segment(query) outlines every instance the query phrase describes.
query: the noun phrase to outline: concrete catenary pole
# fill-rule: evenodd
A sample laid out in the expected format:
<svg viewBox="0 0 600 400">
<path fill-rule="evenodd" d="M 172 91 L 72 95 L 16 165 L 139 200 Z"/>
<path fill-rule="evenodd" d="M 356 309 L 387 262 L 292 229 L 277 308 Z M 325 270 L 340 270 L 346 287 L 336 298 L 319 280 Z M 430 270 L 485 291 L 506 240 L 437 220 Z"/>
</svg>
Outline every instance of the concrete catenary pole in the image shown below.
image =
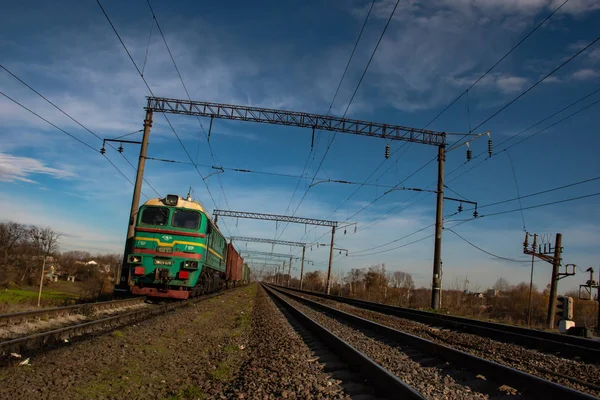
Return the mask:
<svg viewBox="0 0 600 400">
<path fill-rule="evenodd" d="M 562 234 L 558 233 L 556 235 L 553 261 L 552 276 L 550 292 L 549 306 L 548 311 L 546 324 L 549 329 L 554 328 L 555 322 L 555 317 L 557 300 L 556 295 L 557 295 L 559 272 L 559 268 L 561 264 L 561 254 L 562 238 Z"/>
<path fill-rule="evenodd" d="M 438 173 L 437 192 L 436 215 L 434 249 L 433 271 L 432 284 L 432 291 L 431 308 L 435 310 L 439 309 L 441 305 L 441 287 L 442 279 L 441 262 L 442 242 L 443 220 L 444 179 L 445 150 L 445 146 L 438 146 Z"/>
<path fill-rule="evenodd" d="M 305 256 L 306 246 L 303 246 L 302 253 L 301 267 L 300 276 L 300 289 L 304 288 L 303 287 L 303 276 L 304 264 Z"/>
<path fill-rule="evenodd" d="M 332 226 L 331 244 L 330 251 L 328 270 L 327 276 L 326 287 L 326 294 L 330 295 L 331 281 L 331 274 L 333 257 L 334 247 L 335 226 Z"/>
<path fill-rule="evenodd" d="M 288 276 L 287 287 L 290 287 L 291 281 L 291 272 L 292 260 L 292 256 L 290 256 L 288 270 Z"/>
<path fill-rule="evenodd" d="M 139 155 L 137 171 L 128 224 L 127 237 L 123 259 L 123 263 L 120 276 L 118 280 L 118 285 L 120 289 L 124 290 L 128 289 L 130 279 L 129 268 L 127 262 L 127 257 L 133 246 L 133 239 L 135 232 L 135 221 L 139 207 L 145 164 L 147 150 L 149 139 L 150 130 L 152 125 L 152 111 L 147 110 L 145 119 L 144 120 L 144 126 L 142 142 Z"/>
<path fill-rule="evenodd" d="M 528 303 L 528 325 L 530 329 L 531 327 L 532 304 L 532 299 L 533 279 L 534 269 L 535 253 L 532 253 L 531 267 L 530 276 L 529 300 Z M 534 252 L 537 247 L 537 234 L 534 234 L 533 248 Z"/>
<path fill-rule="evenodd" d="M 600 335 L 600 268 L 599 271 L 599 279 L 597 283 L 597 297 L 596 295 L 598 310 L 597 319 L 596 324 L 597 322 L 596 332 L 596 336 Z M 590 280 L 593 280 L 593 271 L 590 278 Z M 591 297 L 591 291 L 590 289 L 590 299 Z"/>
</svg>

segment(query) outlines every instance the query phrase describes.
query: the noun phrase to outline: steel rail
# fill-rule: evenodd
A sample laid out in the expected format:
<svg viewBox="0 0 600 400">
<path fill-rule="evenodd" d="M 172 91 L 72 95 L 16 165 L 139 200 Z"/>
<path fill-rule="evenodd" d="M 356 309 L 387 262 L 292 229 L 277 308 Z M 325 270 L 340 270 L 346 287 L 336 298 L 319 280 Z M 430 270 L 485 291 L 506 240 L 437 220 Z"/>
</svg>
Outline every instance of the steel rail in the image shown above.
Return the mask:
<svg viewBox="0 0 600 400">
<path fill-rule="evenodd" d="M 538 398 L 583 399 L 597 399 L 595 397 L 538 377 L 465 352 L 418 337 L 339 310 L 283 290 L 279 286 L 274 289 L 313 309 L 321 311 L 338 320 L 343 320 L 349 324 L 374 332 L 388 340 L 413 347 L 461 367 L 485 376 L 488 380 L 492 380 L 498 383 L 505 383 L 517 389 L 523 394 Z"/>
<path fill-rule="evenodd" d="M 54 344 L 63 342 L 67 339 L 88 334 L 99 332 L 104 332 L 114 327 L 126 325 L 141 320 L 187 306 L 190 304 L 208 299 L 225 293 L 235 289 L 230 289 L 184 301 L 148 307 L 133 311 L 91 321 L 43 332 L 37 333 L 23 337 L 0 342 L 0 356 L 7 356 L 11 353 L 20 353 L 36 350 Z"/>
<path fill-rule="evenodd" d="M 564 356 L 573 357 L 592 362 L 600 361 L 600 341 L 565 335 L 491 322 L 475 320 L 461 317 L 437 314 L 430 312 L 399 307 L 387 305 L 361 300 L 290 288 L 293 291 L 345 303 L 357 307 L 419 322 L 486 337 L 506 343 L 512 343 L 536 350 L 554 353 L 559 353 Z"/>
<path fill-rule="evenodd" d="M 75 314 L 83 312 L 87 312 L 90 308 L 96 311 L 133 305 L 144 302 L 146 297 L 138 297 L 127 299 L 90 303 L 85 303 L 62 307 L 50 308 L 6 314 L 0 314 L 0 326 L 4 326 L 21 323 L 33 319 L 41 319 L 60 316 L 67 314 Z"/>
<path fill-rule="evenodd" d="M 377 390 L 387 397 L 395 398 L 414 399 L 427 399 L 427 398 L 371 359 L 296 308 L 284 299 L 276 295 L 271 287 L 262 284 L 262 286 L 271 297 L 288 311 L 307 328 L 336 353 L 336 355 L 345 361 L 368 380 L 371 381 Z"/>
</svg>

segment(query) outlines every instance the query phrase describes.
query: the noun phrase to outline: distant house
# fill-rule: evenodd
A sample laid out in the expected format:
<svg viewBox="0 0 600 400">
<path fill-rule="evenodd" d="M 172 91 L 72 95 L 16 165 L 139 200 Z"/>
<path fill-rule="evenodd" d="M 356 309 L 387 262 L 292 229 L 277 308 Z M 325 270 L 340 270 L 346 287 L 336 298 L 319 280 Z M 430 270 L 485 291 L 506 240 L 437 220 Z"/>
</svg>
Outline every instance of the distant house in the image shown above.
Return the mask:
<svg viewBox="0 0 600 400">
<path fill-rule="evenodd" d="M 104 273 L 109 273 L 111 270 L 110 265 L 108 264 L 101 265 L 97 262 L 93 260 L 89 260 L 91 261 L 84 262 L 80 261 L 76 261 L 77 264 L 85 265 L 88 266 L 95 267 L 100 271 Z"/>
</svg>

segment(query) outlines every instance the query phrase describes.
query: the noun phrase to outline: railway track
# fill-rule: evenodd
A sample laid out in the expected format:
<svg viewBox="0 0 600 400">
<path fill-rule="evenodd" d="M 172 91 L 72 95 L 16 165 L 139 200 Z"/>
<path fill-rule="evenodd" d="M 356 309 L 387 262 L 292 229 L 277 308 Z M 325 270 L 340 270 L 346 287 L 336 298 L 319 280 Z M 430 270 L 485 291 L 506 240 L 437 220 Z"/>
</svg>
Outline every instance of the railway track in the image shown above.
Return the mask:
<svg viewBox="0 0 600 400">
<path fill-rule="evenodd" d="M 262 285 L 265 290 L 280 308 L 291 324 L 303 339 L 321 363 L 325 363 L 325 371 L 332 374 L 332 377 L 341 381 L 340 386 L 355 399 L 381 399 L 401 397 L 411 399 L 427 399 L 421 394 L 344 341 L 296 308 L 288 301 L 276 294 L 272 288 Z"/>
<path fill-rule="evenodd" d="M 313 319 L 318 320 L 330 330 L 351 339 L 350 345 L 364 348 L 366 352 L 372 353 L 379 363 L 394 371 L 399 377 L 411 383 L 417 392 L 422 391 L 421 396 L 430 396 L 439 397 L 444 388 L 431 388 L 425 381 L 434 374 L 437 378 L 428 380 L 432 382 L 443 380 L 442 384 L 453 389 L 447 398 L 490 398 L 501 397 L 508 393 L 515 398 L 534 398 L 591 399 L 596 397 L 527 373 L 426 339 L 397 330 L 302 297 L 296 294 L 274 287 L 268 287 L 279 295 L 287 297 L 291 307 L 302 309 Z M 498 388 L 507 391 L 500 394 Z"/>
<path fill-rule="evenodd" d="M 20 337 L 0 342 L 0 357 L 8 357 L 11 353 L 26 354 L 50 346 L 68 342 L 71 338 L 107 332 L 121 326 L 127 325 L 178 309 L 193 303 L 211 298 L 223 294 L 226 290 L 185 301 L 156 305 L 144 307 L 110 316 L 58 328 L 42 332 L 35 333 Z M 50 311 L 50 315 L 58 316 L 62 312 L 74 312 L 75 308 L 66 307 L 59 309 L 52 309 L 21 313 L 24 318 L 39 318 L 45 316 L 44 312 Z M 125 304 L 143 303 L 144 298 L 118 300 L 121 308 Z M 94 308 L 97 304 L 103 310 L 116 307 L 115 301 L 114 302 L 94 303 Z M 5 320 L 17 320 L 14 313 L 12 317 L 6 316 Z"/>
<path fill-rule="evenodd" d="M 600 341 L 536 330 L 496 323 L 481 321 L 460 317 L 436 314 L 430 312 L 404 308 L 344 297 L 290 288 L 285 289 L 308 295 L 336 301 L 356 307 L 423 323 L 429 325 L 477 335 L 507 343 L 511 343 L 532 349 L 571 358 L 597 363 L 600 359 Z"/>
<path fill-rule="evenodd" d="M 91 312 L 95 312 L 137 305 L 144 303 L 145 299 L 144 297 L 133 298 L 120 300 L 81 304 L 63 307 L 51 308 L 7 314 L 0 314 L 0 327 L 9 326 L 35 320 L 41 320 L 59 317 L 67 315 L 78 314 L 88 314 Z"/>
</svg>

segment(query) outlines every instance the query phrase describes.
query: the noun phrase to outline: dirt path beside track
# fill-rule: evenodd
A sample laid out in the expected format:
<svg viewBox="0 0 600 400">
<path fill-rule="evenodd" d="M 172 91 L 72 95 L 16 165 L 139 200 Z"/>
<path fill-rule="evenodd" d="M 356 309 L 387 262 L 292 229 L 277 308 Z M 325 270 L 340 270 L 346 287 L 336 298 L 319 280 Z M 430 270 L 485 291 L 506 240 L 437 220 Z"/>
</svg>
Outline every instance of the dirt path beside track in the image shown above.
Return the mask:
<svg viewBox="0 0 600 400">
<path fill-rule="evenodd" d="M 30 358 L 30 365 L 15 365 L 0 369 L 0 398 L 21 399 L 147 399 L 151 398 L 176 399 L 193 399 L 220 398 L 235 378 L 247 352 L 257 285 L 253 284 L 210 299 L 193 304 L 186 308 L 133 325 L 114 332 L 45 352 Z"/>
</svg>

